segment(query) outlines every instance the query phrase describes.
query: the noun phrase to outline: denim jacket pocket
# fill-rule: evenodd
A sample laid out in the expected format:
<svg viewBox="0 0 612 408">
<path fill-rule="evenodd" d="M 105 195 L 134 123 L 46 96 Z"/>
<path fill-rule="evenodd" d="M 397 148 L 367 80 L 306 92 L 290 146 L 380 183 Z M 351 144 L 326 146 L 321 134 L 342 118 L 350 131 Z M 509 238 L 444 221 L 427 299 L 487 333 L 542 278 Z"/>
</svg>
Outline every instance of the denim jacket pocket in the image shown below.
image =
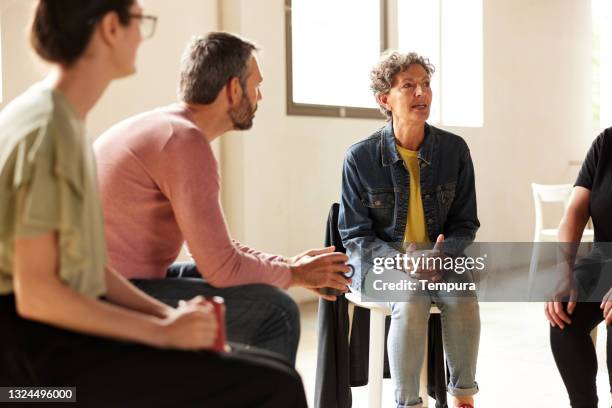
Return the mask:
<svg viewBox="0 0 612 408">
<path fill-rule="evenodd" d="M 395 192 L 390 188 L 389 190 L 380 190 L 366 191 L 362 197 L 362 202 L 364 206 L 368 208 L 370 215 L 375 222 L 385 226 L 390 224 L 393 220 L 393 217 L 395 205 Z"/>
<path fill-rule="evenodd" d="M 455 194 L 456 188 L 456 182 L 451 182 L 436 186 L 436 193 L 438 201 L 440 208 L 440 218 L 443 223 L 453 202 Z"/>
</svg>

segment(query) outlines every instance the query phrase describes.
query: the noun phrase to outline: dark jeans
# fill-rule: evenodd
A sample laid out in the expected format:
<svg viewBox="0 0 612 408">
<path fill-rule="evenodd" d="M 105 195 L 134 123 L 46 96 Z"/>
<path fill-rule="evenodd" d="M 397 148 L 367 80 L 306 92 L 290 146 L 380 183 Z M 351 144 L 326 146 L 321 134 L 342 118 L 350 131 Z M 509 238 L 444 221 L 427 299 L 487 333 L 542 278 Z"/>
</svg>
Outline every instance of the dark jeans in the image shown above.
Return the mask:
<svg viewBox="0 0 612 408">
<path fill-rule="evenodd" d="M 76 387 L 77 406 L 90 407 L 263 407 L 307 407 L 301 378 L 285 360 L 272 353 L 254 350 L 244 350 L 235 345 L 232 353 L 199 352 L 158 349 L 142 345 L 80 334 L 21 318 L 16 314 L 14 296 L 0 296 L 0 325 L 2 332 L 0 339 L 0 386 L 67 386 Z M 45 403 L 35 406 L 59 406 Z"/>
<path fill-rule="evenodd" d="M 181 299 L 189 299 L 201 294 L 206 297 L 219 296 L 224 298 L 226 305 L 227 337 L 229 341 L 240 343 L 281 354 L 293 365 L 295 361 L 300 334 L 300 323 L 299 310 L 296 304 L 283 290 L 267 285 L 260 284 L 246 285 L 224 288 L 215 288 L 203 280 L 194 263 L 190 262 L 179 262 L 169 267 L 166 279 L 142 280 L 132 280 L 136 286 L 150 295 L 169 305 L 176 306 Z"/>
<path fill-rule="evenodd" d="M 596 387 L 597 359 L 594 345 L 589 334 L 593 328 L 603 320 L 603 311 L 599 308 L 600 303 L 590 302 L 579 302 L 571 316 L 572 323 L 568 325 L 562 330 L 556 327 L 550 329 L 550 338 L 553 355 L 569 395 L 571 406 L 575 408 L 597 408 L 598 397 Z M 612 337 L 610 333 L 610 326 L 607 326 L 607 364 L 611 388 L 612 386 Z M 565 302 L 564 308 L 568 307 Z"/>
</svg>

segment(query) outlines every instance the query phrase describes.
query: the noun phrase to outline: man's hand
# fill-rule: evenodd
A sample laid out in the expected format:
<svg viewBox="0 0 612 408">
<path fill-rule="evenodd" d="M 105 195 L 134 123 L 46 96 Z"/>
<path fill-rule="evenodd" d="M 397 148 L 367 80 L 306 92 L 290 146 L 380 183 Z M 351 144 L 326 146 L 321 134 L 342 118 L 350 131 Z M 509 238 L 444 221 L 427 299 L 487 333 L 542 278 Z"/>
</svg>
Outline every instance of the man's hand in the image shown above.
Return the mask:
<svg viewBox="0 0 612 408">
<path fill-rule="evenodd" d="M 291 258 L 287 258 L 287 264 L 293 265 L 299 262 L 302 258 L 307 257 L 312 257 L 326 253 L 330 253 L 334 252 L 335 248 L 333 245 L 328 247 L 308 250 Z"/>
<path fill-rule="evenodd" d="M 351 272 L 351 268 L 345 263 L 349 260 L 345 254 L 337 252 L 331 252 L 334 247 L 331 247 L 320 250 L 312 250 L 297 256 L 297 260 L 290 266 L 292 275 L 291 286 L 299 286 L 311 289 L 317 289 L 327 287 L 337 289 L 344 293 L 348 291 L 347 287 L 352 281 L 344 276 L 343 273 Z"/>
<path fill-rule="evenodd" d="M 603 316 L 605 320 L 607 325 L 610 325 L 612 322 L 612 287 L 605 295 L 601 304 L 600 307 L 603 311 Z"/>
</svg>

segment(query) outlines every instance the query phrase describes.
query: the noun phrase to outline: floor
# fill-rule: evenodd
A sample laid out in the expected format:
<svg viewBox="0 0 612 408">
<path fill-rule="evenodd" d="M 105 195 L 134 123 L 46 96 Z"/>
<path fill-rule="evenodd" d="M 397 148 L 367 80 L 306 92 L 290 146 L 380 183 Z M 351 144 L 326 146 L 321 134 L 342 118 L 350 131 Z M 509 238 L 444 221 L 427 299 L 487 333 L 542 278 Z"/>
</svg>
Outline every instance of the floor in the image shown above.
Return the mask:
<svg viewBox="0 0 612 408">
<path fill-rule="evenodd" d="M 477 378 L 480 390 L 476 397 L 476 406 L 487 408 L 556 408 L 569 407 L 568 399 L 562 382 L 554 363 L 548 342 L 548 330 L 541 303 L 496 303 L 489 302 L 480 304 L 482 325 Z M 317 344 L 317 303 L 302 303 L 302 335 L 297 357 L 297 368 L 302 376 L 305 385 L 309 406 L 313 408 Z M 612 407 L 612 401 L 609 391 L 608 376 L 606 365 L 605 342 L 606 334 L 605 327 L 600 325 L 597 346 L 599 369 L 597 381 L 600 402 L 599 407 Z M 367 408 L 367 400 L 366 387 L 353 388 L 353 408 Z M 393 389 L 390 380 L 385 380 L 383 387 L 383 407 L 394 407 Z M 430 407 L 436 406 L 432 399 Z"/>
</svg>

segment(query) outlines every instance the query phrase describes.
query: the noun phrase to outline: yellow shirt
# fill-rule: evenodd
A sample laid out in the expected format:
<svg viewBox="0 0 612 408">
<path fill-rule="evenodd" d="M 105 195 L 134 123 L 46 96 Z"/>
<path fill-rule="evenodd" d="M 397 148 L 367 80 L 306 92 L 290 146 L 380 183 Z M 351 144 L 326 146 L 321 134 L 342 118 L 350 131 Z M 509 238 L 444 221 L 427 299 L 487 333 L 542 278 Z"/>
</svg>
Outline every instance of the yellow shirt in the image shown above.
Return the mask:
<svg viewBox="0 0 612 408">
<path fill-rule="evenodd" d="M 408 214 L 404 238 L 404 244 L 414 243 L 421 244 L 430 242 L 428 237 L 425 220 L 423 205 L 421 196 L 420 171 L 418 156 L 418 151 L 409 150 L 397 145 L 398 151 L 402 158 L 409 173 L 410 179 L 410 186 L 408 208 Z"/>
<path fill-rule="evenodd" d="M 9 294 L 13 291 L 13 262 L 14 242 L 16 238 L 35 236 L 55 231 L 58 236 L 59 276 L 66 285 L 87 296 L 98 297 L 104 294 L 106 290 L 104 270 L 106 259 L 102 210 L 99 199 L 95 163 L 92 149 L 85 136 L 82 124 L 64 96 L 39 82 L 4 108 L 0 115 L 0 295 Z"/>
</svg>

